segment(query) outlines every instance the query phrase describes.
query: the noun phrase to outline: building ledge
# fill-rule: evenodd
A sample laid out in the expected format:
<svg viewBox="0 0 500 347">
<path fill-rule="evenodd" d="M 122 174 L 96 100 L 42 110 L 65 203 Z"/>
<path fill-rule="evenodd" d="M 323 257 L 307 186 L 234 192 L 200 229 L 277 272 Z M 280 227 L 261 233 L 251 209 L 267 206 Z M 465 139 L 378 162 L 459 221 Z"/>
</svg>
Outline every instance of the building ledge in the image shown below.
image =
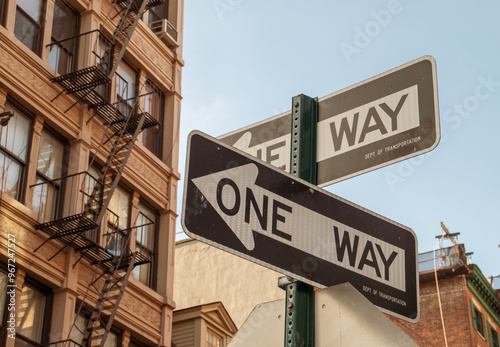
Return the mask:
<svg viewBox="0 0 500 347">
<path fill-rule="evenodd" d="M 489 313 L 495 320 L 498 325 L 500 325 L 500 299 L 497 293 L 486 279 L 477 265 L 471 264 L 469 266 L 470 272 L 466 276 L 467 281 L 467 285 L 476 297 L 487 310 Z"/>
<path fill-rule="evenodd" d="M 436 272 L 433 270 L 424 271 L 419 273 L 419 279 L 420 283 L 424 283 L 432 281 L 435 281 L 435 276 L 439 279 L 461 275 L 465 275 L 469 273 L 468 265 L 464 264 L 456 267 L 452 267 L 437 269 Z"/>
</svg>

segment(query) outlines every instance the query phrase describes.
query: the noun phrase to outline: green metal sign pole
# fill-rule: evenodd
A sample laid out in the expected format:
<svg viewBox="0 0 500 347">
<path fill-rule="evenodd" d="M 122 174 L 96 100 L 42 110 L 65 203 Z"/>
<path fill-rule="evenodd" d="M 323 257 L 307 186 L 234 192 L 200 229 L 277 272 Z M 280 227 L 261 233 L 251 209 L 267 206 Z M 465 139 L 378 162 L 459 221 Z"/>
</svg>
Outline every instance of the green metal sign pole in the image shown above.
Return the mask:
<svg viewBox="0 0 500 347">
<path fill-rule="evenodd" d="M 311 183 L 316 185 L 316 137 L 318 106 L 318 102 L 317 98 L 311 98 L 302 94 L 292 98 L 292 127 L 290 172 L 294 175 Z M 286 293 L 285 345 L 285 347 L 314 347 L 314 288 L 308 284 L 298 281 L 293 281 L 285 285 Z"/>
<path fill-rule="evenodd" d="M 291 167 L 290 172 L 294 175 L 309 182 L 310 183 L 316 185 L 316 139 L 318 111 L 318 102 L 317 98 L 311 98 L 303 94 L 293 97 L 292 103 L 291 156 Z"/>
</svg>

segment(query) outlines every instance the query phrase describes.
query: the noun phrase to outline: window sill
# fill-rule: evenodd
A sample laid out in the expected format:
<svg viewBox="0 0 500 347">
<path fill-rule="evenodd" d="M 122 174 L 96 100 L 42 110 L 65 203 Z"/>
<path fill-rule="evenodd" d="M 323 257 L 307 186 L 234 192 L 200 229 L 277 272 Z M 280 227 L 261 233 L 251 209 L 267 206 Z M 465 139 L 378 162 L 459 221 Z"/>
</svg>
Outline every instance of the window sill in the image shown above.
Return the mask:
<svg viewBox="0 0 500 347">
<path fill-rule="evenodd" d="M 2 194 L 0 198 L 0 210 L 4 209 L 8 211 L 17 217 L 21 218 L 24 220 L 28 220 L 31 226 L 38 223 L 38 217 L 36 213 L 26 206 L 18 201 L 9 196 Z"/>
<path fill-rule="evenodd" d="M 17 38 L 12 31 L 8 30 L 4 27 L 0 25 L 0 36 L 5 36 L 5 41 L 1 38 L 3 48 L 8 52 L 10 51 L 15 62 L 19 63 L 26 62 L 26 66 L 34 73 L 38 75 L 42 73 L 44 78 L 49 79 L 53 77 L 55 72 L 52 67 L 37 54 L 32 51 Z M 4 58 L 6 58 L 7 54 Z"/>
<path fill-rule="evenodd" d="M 130 290 L 137 295 L 140 294 L 141 299 L 146 301 L 157 307 L 167 306 L 171 309 L 175 309 L 175 303 L 172 297 L 164 296 L 158 292 L 147 286 L 133 277 L 132 273 L 129 279 L 129 284 L 126 290 Z"/>
</svg>

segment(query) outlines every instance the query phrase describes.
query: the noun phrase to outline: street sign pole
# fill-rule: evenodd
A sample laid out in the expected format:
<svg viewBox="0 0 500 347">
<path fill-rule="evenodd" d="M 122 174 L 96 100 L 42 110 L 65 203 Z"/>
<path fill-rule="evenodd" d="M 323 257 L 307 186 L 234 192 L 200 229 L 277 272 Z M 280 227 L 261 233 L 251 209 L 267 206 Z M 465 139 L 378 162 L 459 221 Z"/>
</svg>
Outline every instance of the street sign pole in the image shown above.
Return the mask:
<svg viewBox="0 0 500 347">
<path fill-rule="evenodd" d="M 305 180 L 312 184 L 316 184 L 316 129 L 318 110 L 318 101 L 305 95 L 301 94 L 292 98 L 291 154 L 290 163 L 290 170 L 293 175 Z M 285 347 L 314 347 L 314 287 L 299 281 L 293 281 L 286 285 L 286 308 L 285 331 Z"/>
</svg>

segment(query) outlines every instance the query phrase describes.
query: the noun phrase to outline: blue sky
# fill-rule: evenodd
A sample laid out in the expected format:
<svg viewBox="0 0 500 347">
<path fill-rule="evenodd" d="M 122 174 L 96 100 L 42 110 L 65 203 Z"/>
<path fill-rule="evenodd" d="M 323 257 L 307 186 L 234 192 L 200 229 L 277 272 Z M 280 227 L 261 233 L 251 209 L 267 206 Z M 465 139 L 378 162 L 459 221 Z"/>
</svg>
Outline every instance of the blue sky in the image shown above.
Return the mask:
<svg viewBox="0 0 500 347">
<path fill-rule="evenodd" d="M 452 232 L 460 232 L 458 239 L 473 254 L 471 260 L 481 268 L 485 276 L 500 275 L 500 224 L 497 217 L 500 213 L 500 191 L 498 182 L 500 139 L 500 23 L 498 19 L 500 1 L 486 0 L 479 3 L 460 0 L 425 1 L 395 0 L 376 1 L 302 0 L 203 0 L 185 2 L 184 38 L 184 59 L 180 143 L 180 172 L 184 175 L 187 135 L 194 128 L 216 137 L 291 109 L 291 97 L 302 93 L 314 97 L 322 97 L 426 55 L 432 55 L 436 59 L 441 131 L 441 141 L 433 151 L 329 186 L 328 191 L 411 228 L 419 239 L 419 252 L 432 251 L 437 245 L 436 236 L 441 234 L 440 221 Z M 178 214 L 181 215 L 182 186 L 180 182 Z M 176 228 L 181 231 L 180 220 Z"/>
</svg>

